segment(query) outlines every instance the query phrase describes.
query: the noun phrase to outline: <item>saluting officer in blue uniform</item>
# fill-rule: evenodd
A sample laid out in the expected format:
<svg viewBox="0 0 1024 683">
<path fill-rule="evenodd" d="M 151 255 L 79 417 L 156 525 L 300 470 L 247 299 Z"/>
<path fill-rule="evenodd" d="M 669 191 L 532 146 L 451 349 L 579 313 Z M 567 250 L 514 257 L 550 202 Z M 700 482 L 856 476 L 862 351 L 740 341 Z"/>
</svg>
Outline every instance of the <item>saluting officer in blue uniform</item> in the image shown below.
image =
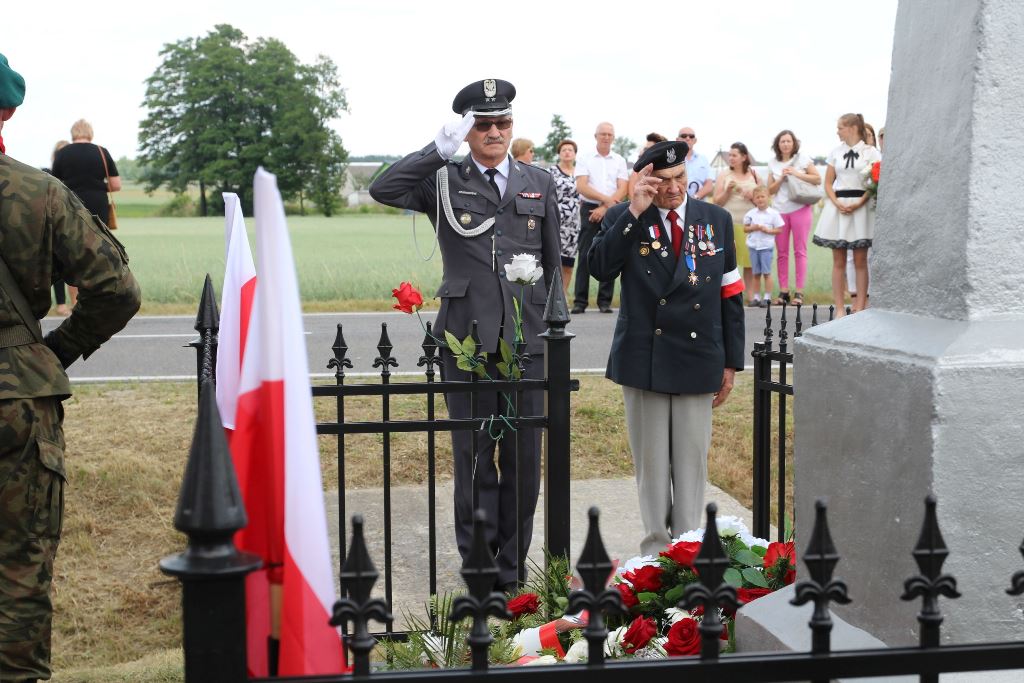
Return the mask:
<svg viewBox="0 0 1024 683">
<path fill-rule="evenodd" d="M 621 276 L 620 308 L 605 376 L 623 387 L 626 421 L 636 474 L 644 532 L 641 553 L 657 555 L 675 535 L 700 526 L 711 436 L 712 408 L 724 403 L 733 385 L 735 371 L 744 368 L 744 340 L 743 283 L 737 267 L 731 216 L 721 208 L 687 196 L 686 155 L 689 147 L 683 141 L 666 141 L 647 149 L 634 166 L 639 178 L 628 204 L 619 204 L 608 211 L 588 256 L 592 275 L 606 282 Z"/>
<path fill-rule="evenodd" d="M 443 281 L 435 296 L 442 298 L 434 330 L 448 330 L 460 339 L 469 334 L 472 322 L 478 321 L 482 350 L 488 353 L 487 371 L 491 378 L 501 377 L 495 366 L 499 337 L 514 343 L 513 298 L 521 297 L 526 347 L 534 360 L 526 366 L 526 378 L 543 378 L 543 342 L 536 336 L 544 331 L 543 310 L 552 277 L 560 269 L 558 205 L 552 177 L 541 169 L 512 160 L 507 153 L 513 136 L 511 103 L 517 92 L 511 82 L 488 78 L 466 86 L 456 96 L 451 107 L 463 119 L 444 126 L 431 144 L 391 165 L 370 187 L 370 195 L 380 203 L 425 213 L 436 230 L 443 263 Z M 516 580 L 516 461 L 510 432 L 501 440 L 495 464 L 495 443 L 486 431 L 478 432 L 478 451 L 473 453 L 470 431 L 453 432 L 455 523 L 457 544 L 464 559 L 472 544 L 474 476 L 479 490 L 479 505 L 487 514 L 487 537 L 499 567 L 498 588 L 512 589 Z M 524 547 L 529 547 L 540 479 L 540 431 L 522 428 L 514 435 L 518 440 L 525 509 L 521 530 Z M 523 291 L 520 285 L 507 281 L 504 268 L 516 254 L 533 254 L 544 270 L 544 279 Z M 453 418 L 468 418 L 472 414 L 470 393 L 447 394 L 449 413 Z M 519 415 L 542 415 L 543 399 L 539 392 L 525 392 L 519 407 Z M 469 380 L 469 374 L 457 368 L 454 357 L 443 349 L 443 377 L 449 380 Z M 477 416 L 503 413 L 493 391 L 480 394 Z M 452 160 L 464 140 L 469 143 L 470 153 L 462 162 Z"/>
</svg>

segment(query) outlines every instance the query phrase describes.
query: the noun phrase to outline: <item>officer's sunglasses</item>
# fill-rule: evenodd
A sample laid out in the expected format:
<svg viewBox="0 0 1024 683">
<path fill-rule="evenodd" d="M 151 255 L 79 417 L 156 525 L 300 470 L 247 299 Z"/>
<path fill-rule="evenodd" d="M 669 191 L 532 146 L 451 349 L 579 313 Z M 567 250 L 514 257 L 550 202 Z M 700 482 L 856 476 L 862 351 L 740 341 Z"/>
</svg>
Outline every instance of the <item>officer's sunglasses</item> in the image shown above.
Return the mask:
<svg viewBox="0 0 1024 683">
<path fill-rule="evenodd" d="M 503 119 L 490 119 L 478 120 L 473 126 L 477 132 L 488 132 L 492 126 L 496 126 L 498 130 L 502 131 L 507 130 L 512 126 L 513 121 L 509 118 Z"/>
<path fill-rule="evenodd" d="M 695 134 L 690 134 L 680 133 L 677 137 L 677 139 L 681 140 L 682 139 L 695 139 Z"/>
</svg>

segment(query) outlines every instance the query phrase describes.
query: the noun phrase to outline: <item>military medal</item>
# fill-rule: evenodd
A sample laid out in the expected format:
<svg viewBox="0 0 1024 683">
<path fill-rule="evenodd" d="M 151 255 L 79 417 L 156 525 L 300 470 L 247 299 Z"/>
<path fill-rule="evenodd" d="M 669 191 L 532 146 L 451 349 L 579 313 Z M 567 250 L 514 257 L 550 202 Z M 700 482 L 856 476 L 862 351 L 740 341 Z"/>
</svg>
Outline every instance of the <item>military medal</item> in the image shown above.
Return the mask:
<svg viewBox="0 0 1024 683">
<path fill-rule="evenodd" d="M 535 218 L 531 216 L 528 220 L 527 224 L 528 230 L 532 230 L 536 228 L 536 223 Z"/>
<path fill-rule="evenodd" d="M 661 248 L 661 244 L 660 241 L 655 240 L 652 244 L 651 246 L 656 250 Z"/>
<path fill-rule="evenodd" d="M 647 256 L 650 252 L 650 248 L 645 245 L 640 247 L 639 252 L 640 256 Z"/>
<path fill-rule="evenodd" d="M 693 286 L 697 286 L 699 278 L 695 272 L 691 271 L 688 277 L 689 283 Z"/>
<path fill-rule="evenodd" d="M 468 225 L 471 221 L 471 216 L 468 212 L 463 212 L 459 218 L 460 222 L 464 225 Z"/>
</svg>

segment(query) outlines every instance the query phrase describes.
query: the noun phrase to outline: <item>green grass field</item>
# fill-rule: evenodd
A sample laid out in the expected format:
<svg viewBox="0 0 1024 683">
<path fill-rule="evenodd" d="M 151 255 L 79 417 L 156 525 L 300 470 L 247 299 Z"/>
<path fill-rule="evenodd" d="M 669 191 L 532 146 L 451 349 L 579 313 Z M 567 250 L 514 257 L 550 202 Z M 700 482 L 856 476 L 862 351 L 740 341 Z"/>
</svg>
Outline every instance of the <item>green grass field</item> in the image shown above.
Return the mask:
<svg viewBox="0 0 1024 683">
<path fill-rule="evenodd" d="M 390 308 L 391 290 L 402 281 L 410 281 L 430 297 L 441 281 L 441 259 L 437 252 L 429 262 L 422 259 L 433 250 L 433 231 L 423 215 L 416 218 L 419 254 L 413 240 L 413 220 L 412 215 L 346 214 L 328 218 L 321 216 L 288 216 L 288 221 L 305 310 L 310 311 L 378 310 Z M 219 297 L 224 269 L 224 223 L 222 217 L 196 218 L 124 217 L 116 236 L 126 245 L 133 271 L 142 285 L 145 313 L 192 313 L 196 309 L 205 274 L 210 273 Z M 830 251 L 810 245 L 808 281 L 805 292 L 813 302 L 824 303 L 829 299 L 831 259 Z M 258 261 L 252 219 L 247 220 L 251 244 Z"/>
</svg>

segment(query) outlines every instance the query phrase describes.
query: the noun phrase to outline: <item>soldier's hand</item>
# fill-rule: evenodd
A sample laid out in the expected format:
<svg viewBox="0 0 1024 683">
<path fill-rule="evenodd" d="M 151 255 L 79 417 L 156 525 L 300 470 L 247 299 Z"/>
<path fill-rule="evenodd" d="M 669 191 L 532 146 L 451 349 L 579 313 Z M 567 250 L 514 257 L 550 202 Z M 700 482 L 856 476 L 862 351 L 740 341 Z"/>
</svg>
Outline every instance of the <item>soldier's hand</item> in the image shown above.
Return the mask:
<svg viewBox="0 0 1024 683">
<path fill-rule="evenodd" d="M 629 207 L 630 212 L 637 218 L 650 206 L 657 192 L 657 187 L 661 183 L 661 179 L 651 175 L 653 168 L 653 163 L 650 163 L 638 172 L 637 181 L 634 187 Z"/>
<path fill-rule="evenodd" d="M 441 157 L 447 160 L 454 156 L 458 151 L 470 130 L 475 122 L 475 117 L 472 112 L 468 112 L 460 121 L 453 121 L 445 124 L 438 133 L 434 142 Z"/>
<path fill-rule="evenodd" d="M 716 392 L 712 407 L 715 408 L 721 405 L 725 402 L 733 387 L 736 369 L 732 368 L 725 368 L 723 374 L 722 383 L 718 392 Z"/>
</svg>

